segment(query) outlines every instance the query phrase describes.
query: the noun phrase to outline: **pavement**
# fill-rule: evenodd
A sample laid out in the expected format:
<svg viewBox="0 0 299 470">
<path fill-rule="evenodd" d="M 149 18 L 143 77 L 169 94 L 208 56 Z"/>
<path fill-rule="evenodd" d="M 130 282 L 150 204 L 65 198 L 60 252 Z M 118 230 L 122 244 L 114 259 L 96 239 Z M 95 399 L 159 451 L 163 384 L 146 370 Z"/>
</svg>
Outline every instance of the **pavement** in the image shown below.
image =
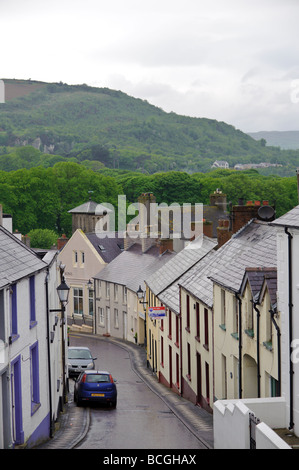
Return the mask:
<svg viewBox="0 0 299 470">
<path fill-rule="evenodd" d="M 99 341 L 109 341 L 127 350 L 129 354 L 132 368 L 139 377 L 153 392 L 157 394 L 177 417 L 190 431 L 199 440 L 201 445 L 208 449 L 213 449 L 213 415 L 175 393 L 165 386 L 158 382 L 156 375 L 152 373 L 151 369 L 147 367 L 146 352 L 144 347 L 122 340 L 110 337 L 109 338 L 98 336 Z M 53 437 L 46 442 L 35 448 L 40 449 L 73 449 L 83 440 L 87 433 L 90 425 L 90 412 L 88 407 L 77 407 L 73 400 L 72 394 L 70 390 L 67 404 L 65 404 L 64 411 L 60 414 Z M 90 335 L 90 333 L 78 333 L 78 329 L 75 334 L 85 334 Z M 92 334 L 93 338 L 98 337 Z"/>
</svg>

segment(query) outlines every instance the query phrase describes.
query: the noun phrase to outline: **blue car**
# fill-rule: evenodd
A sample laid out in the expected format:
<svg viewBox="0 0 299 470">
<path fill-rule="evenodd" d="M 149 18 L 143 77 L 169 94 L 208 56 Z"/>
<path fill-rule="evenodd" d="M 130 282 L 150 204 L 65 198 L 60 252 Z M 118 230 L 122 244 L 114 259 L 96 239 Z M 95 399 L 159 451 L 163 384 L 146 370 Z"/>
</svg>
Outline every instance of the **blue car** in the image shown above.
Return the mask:
<svg viewBox="0 0 299 470">
<path fill-rule="evenodd" d="M 117 390 L 116 385 L 110 373 L 106 371 L 86 370 L 80 374 L 75 383 L 74 388 L 74 400 L 78 407 L 79 406 L 84 403 L 92 402 L 103 403 L 115 408 L 117 404 Z"/>
</svg>

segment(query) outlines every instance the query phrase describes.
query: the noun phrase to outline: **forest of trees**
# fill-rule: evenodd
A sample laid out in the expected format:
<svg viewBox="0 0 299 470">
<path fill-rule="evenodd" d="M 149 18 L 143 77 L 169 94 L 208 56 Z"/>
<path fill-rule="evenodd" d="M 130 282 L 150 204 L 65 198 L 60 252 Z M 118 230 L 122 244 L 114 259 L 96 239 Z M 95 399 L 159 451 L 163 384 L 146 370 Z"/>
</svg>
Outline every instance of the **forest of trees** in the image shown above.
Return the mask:
<svg viewBox="0 0 299 470">
<path fill-rule="evenodd" d="M 235 205 L 240 197 L 246 200 L 268 200 L 270 204 L 275 206 L 277 216 L 281 215 L 298 204 L 297 181 L 296 176 L 290 177 L 266 176 L 261 175 L 255 170 L 240 172 L 233 170 L 215 170 L 208 173 L 195 173 L 191 175 L 185 172 L 166 172 L 149 175 L 129 171 L 106 169 L 95 171 L 75 162 L 58 162 L 54 166 L 46 168 L 42 167 L 25 168 L 14 171 L 0 171 L 0 203 L 3 207 L 3 212 L 13 215 L 13 228 L 24 234 L 36 229 L 45 229 L 53 231 L 60 237 L 62 233 L 71 236 L 71 216 L 67 211 L 89 200 L 91 190 L 92 199 L 99 203 L 109 203 L 113 205 L 117 214 L 118 195 L 126 195 L 127 204 L 136 202 L 139 195 L 144 192 L 153 192 L 156 197 L 158 203 L 198 203 L 209 204 L 209 196 L 219 187 L 227 196 L 227 201 Z"/>
</svg>

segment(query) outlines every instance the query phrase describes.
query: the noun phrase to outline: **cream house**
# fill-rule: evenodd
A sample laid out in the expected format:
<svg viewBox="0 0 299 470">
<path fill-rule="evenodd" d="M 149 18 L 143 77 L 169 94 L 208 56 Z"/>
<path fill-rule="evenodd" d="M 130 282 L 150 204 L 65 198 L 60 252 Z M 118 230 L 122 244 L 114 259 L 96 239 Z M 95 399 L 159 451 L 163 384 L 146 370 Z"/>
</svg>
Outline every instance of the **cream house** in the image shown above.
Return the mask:
<svg viewBox="0 0 299 470">
<path fill-rule="evenodd" d="M 257 359 L 260 367 L 260 374 L 263 375 L 267 372 L 261 368 L 266 365 L 266 360 L 261 361 L 257 356 L 257 351 L 268 353 L 267 348 L 260 343 L 261 338 L 265 341 L 266 333 L 260 330 L 267 320 L 257 322 L 255 291 L 253 288 L 252 273 L 261 271 L 266 268 L 276 268 L 276 231 L 266 222 L 254 220 L 232 238 L 221 250 L 221 264 L 218 270 L 209 277 L 213 280 L 214 309 L 215 393 L 216 398 L 229 398 L 258 397 L 259 391 L 257 381 Z M 258 266 L 251 273 L 248 269 L 251 265 Z M 270 318 L 270 313 L 265 312 L 266 317 Z M 260 393 L 266 393 L 265 389 L 260 389 Z M 260 341 L 257 345 L 257 336 Z M 273 374 L 277 379 L 277 373 Z"/>
<path fill-rule="evenodd" d="M 67 315 L 69 324 L 75 323 L 81 326 L 83 322 L 89 326 L 93 326 L 94 306 L 94 289 L 89 287 L 89 281 L 114 259 L 122 253 L 123 240 L 115 234 L 101 238 L 95 233 L 84 233 L 82 229 L 77 229 L 72 236 L 59 253 L 58 259 L 65 267 L 65 279 L 70 288 L 69 302 L 67 306 Z"/>
<path fill-rule="evenodd" d="M 184 276 L 202 259 L 216 246 L 216 242 L 209 238 L 204 236 L 199 246 L 197 238 L 176 255 L 145 281 L 147 288 L 147 295 L 150 300 L 150 307 L 165 306 L 166 315 L 163 319 L 151 318 L 147 311 L 147 325 L 149 344 L 147 352 L 148 356 L 148 361 L 153 370 L 161 382 L 177 391 L 181 392 L 182 383 L 181 378 L 181 353 L 184 343 L 181 339 L 181 330 L 183 330 L 179 298 L 179 285 L 180 279 Z"/>
</svg>

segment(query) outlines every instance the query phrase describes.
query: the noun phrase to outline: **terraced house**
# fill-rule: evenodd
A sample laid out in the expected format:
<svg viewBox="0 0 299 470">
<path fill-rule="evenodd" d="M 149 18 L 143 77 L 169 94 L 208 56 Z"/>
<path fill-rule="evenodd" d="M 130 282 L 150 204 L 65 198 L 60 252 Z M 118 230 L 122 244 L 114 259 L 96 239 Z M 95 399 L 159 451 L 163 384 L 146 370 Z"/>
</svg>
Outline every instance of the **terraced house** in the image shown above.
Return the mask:
<svg viewBox="0 0 299 470">
<path fill-rule="evenodd" d="M 66 389 L 65 366 L 62 353 L 65 344 L 63 340 L 67 328 L 62 319 L 56 289 L 59 277 L 57 261 L 57 252 L 40 253 L 39 256 L 9 231 L 2 227 L 0 222 L 0 448 L 5 449 L 21 446 L 30 448 L 51 436 L 55 421 L 63 407 Z"/>
</svg>

